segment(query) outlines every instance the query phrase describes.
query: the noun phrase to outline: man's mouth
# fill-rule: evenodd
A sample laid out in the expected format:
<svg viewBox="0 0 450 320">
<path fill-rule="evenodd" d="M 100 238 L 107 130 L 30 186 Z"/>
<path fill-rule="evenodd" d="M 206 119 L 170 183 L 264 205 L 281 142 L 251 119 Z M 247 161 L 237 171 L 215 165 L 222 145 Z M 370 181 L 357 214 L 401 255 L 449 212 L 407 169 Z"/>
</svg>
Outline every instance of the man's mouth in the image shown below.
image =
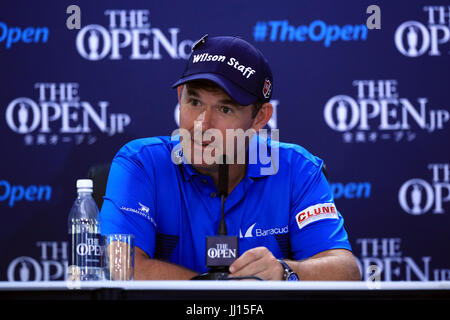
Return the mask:
<svg viewBox="0 0 450 320">
<path fill-rule="evenodd" d="M 212 141 L 207 141 L 209 142 L 202 141 L 192 140 L 194 143 L 200 146 L 205 147 L 212 143 L 214 142 Z"/>
</svg>

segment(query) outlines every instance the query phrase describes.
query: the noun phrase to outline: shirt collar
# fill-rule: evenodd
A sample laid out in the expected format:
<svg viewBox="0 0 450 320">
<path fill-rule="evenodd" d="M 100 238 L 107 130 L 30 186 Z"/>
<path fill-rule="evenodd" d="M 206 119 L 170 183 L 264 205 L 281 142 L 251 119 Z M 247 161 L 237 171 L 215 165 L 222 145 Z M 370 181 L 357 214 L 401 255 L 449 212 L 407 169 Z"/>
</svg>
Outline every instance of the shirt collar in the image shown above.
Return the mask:
<svg viewBox="0 0 450 320">
<path fill-rule="evenodd" d="M 247 153 L 247 158 L 249 163 L 247 167 L 247 176 L 254 178 L 262 178 L 267 176 L 276 174 L 279 168 L 279 162 L 278 157 L 279 153 L 278 146 L 278 141 L 273 141 L 269 138 L 265 137 L 255 134 L 250 141 L 249 146 Z"/>
<path fill-rule="evenodd" d="M 193 167 L 188 163 L 182 151 L 179 135 L 175 135 L 171 137 L 171 146 L 172 144 L 171 153 L 171 159 L 173 163 L 179 167 L 185 180 L 188 181 L 195 175 L 199 175 L 199 173 L 195 171 Z"/>
<path fill-rule="evenodd" d="M 250 141 L 247 153 L 247 160 L 249 161 L 246 172 L 246 176 L 252 178 L 263 178 L 267 176 L 276 174 L 279 168 L 279 162 L 278 157 L 279 153 L 278 146 L 278 141 L 273 141 L 269 138 L 260 136 L 255 134 Z M 172 148 L 171 153 L 171 160 L 179 166 L 185 180 L 187 181 L 191 180 L 193 176 L 201 175 L 187 161 L 182 152 L 179 135 L 171 137 Z"/>
</svg>

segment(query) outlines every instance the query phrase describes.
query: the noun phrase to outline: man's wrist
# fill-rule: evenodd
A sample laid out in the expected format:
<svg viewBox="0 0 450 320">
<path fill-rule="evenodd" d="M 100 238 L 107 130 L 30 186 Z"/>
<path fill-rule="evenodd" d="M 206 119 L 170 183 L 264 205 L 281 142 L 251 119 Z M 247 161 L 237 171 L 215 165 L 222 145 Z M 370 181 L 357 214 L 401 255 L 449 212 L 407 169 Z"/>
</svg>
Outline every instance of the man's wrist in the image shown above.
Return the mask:
<svg viewBox="0 0 450 320">
<path fill-rule="evenodd" d="M 287 281 L 299 281 L 299 277 L 297 273 L 283 260 L 279 259 L 277 261 L 279 262 L 283 269 L 283 271 L 282 280 Z"/>
</svg>

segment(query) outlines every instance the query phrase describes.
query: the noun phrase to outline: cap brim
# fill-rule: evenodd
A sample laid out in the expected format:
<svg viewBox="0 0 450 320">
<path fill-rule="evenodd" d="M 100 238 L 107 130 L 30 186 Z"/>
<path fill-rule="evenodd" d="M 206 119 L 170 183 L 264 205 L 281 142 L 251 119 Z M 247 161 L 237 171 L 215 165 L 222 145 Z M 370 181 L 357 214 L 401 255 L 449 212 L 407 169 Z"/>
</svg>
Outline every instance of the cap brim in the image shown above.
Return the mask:
<svg viewBox="0 0 450 320">
<path fill-rule="evenodd" d="M 231 98 L 242 106 L 246 106 L 254 103 L 258 98 L 249 93 L 222 76 L 217 74 L 207 73 L 199 73 L 184 77 L 180 79 L 172 85 L 172 89 L 180 85 L 188 82 L 193 80 L 204 79 L 209 80 L 215 83 L 221 87 Z"/>
</svg>

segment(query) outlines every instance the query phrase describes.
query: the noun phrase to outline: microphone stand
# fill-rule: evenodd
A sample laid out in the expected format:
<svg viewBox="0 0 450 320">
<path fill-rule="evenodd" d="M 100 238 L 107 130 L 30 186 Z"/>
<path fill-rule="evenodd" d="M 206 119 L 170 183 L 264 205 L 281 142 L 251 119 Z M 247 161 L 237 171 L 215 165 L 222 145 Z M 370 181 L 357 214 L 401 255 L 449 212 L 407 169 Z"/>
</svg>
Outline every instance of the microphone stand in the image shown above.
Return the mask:
<svg viewBox="0 0 450 320">
<path fill-rule="evenodd" d="M 219 195 L 221 199 L 221 219 L 219 224 L 218 233 L 218 237 L 227 237 L 227 228 L 225 220 L 224 213 L 225 201 L 228 195 L 228 166 L 227 162 L 226 155 L 223 155 L 223 163 L 219 164 L 218 190 Z M 228 266 L 211 266 L 208 272 L 199 275 L 192 278 L 191 280 L 223 280 L 228 278 L 229 273 Z"/>
<path fill-rule="evenodd" d="M 225 160 L 227 160 L 225 155 L 223 155 L 223 164 L 219 164 L 219 176 L 218 183 L 219 185 L 218 192 L 221 199 L 221 219 L 219 224 L 218 233 L 219 236 L 227 236 L 227 228 L 225 220 L 224 213 L 225 199 L 227 198 L 228 194 L 228 178 L 229 174 L 228 169 L 228 165 Z"/>
</svg>

